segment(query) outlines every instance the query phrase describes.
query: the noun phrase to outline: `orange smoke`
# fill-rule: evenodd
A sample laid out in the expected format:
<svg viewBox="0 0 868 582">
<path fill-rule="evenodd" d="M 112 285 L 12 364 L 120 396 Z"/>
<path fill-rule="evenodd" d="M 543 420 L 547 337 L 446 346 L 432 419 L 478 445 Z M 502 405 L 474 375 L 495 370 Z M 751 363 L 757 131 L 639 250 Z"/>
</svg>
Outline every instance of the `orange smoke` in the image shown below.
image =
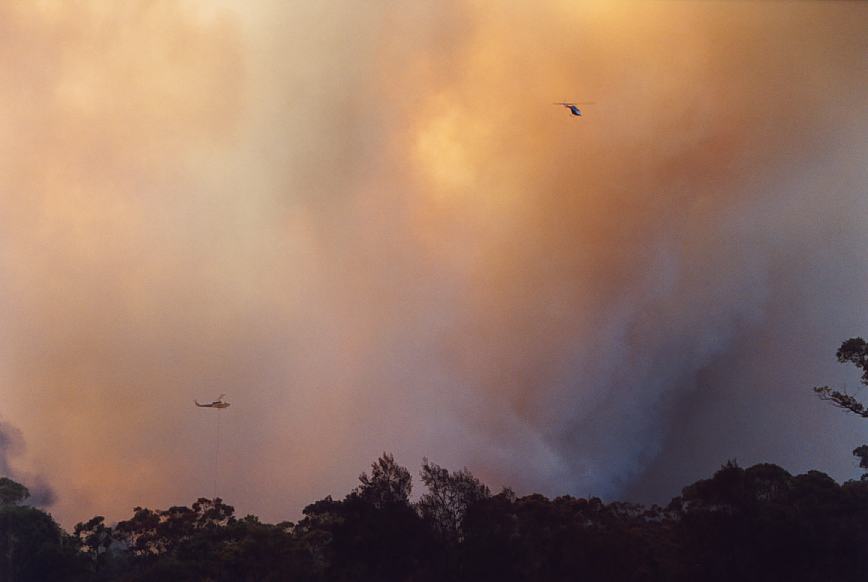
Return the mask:
<svg viewBox="0 0 868 582">
<path fill-rule="evenodd" d="M 531 2 L 510 5 L 454 1 L 433 7 L 325 2 L 309 6 L 145 2 L 67 7 L 21 4 L 1 9 L 3 170 L 0 174 L 0 279 L 2 418 L 20 429 L 28 447 L 12 461 L 23 471 L 45 475 L 60 495 L 53 512 L 68 523 L 99 513 L 120 519 L 135 505 L 165 506 L 208 494 L 218 468 L 222 495 L 244 511 L 282 519 L 318 497 L 346 492 L 368 461 L 387 449 L 412 466 L 425 454 L 448 466 L 466 465 L 491 481 L 558 493 L 624 495 L 690 456 L 678 442 L 704 443 L 705 458 L 682 462 L 698 475 L 731 456 L 819 466 L 846 475 L 848 447 L 830 462 L 828 449 L 793 453 L 783 438 L 715 439 L 743 423 L 793 436 L 805 422 L 823 430 L 830 449 L 854 430 L 814 411 L 810 395 L 794 404 L 799 423 L 777 416 L 773 397 L 752 416 L 742 412 L 756 394 L 738 389 L 762 378 L 770 395 L 836 372 L 823 354 L 865 322 L 865 238 L 865 6 L 855 4 Z M 222 415 L 220 465 L 214 469 L 215 418 L 190 404 L 226 392 L 233 406 Z M 736 412 L 700 427 L 687 420 L 709 414 L 696 394 L 723 394 Z M 578 120 L 551 102 L 595 101 Z M 797 328 L 807 337 L 779 359 L 773 346 L 788 342 Z M 676 485 L 659 477 L 660 492 Z"/>
</svg>

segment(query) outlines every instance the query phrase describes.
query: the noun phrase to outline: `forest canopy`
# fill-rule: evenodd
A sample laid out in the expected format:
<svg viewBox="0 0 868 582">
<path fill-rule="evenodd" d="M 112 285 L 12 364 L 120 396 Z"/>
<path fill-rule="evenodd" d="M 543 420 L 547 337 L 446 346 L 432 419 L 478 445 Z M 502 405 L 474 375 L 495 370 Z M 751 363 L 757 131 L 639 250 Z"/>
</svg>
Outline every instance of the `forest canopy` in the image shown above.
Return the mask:
<svg viewBox="0 0 868 582">
<path fill-rule="evenodd" d="M 109 527 L 101 515 L 76 525 L 72 533 L 62 530 L 47 512 L 23 504 L 21 496 L 0 506 L 0 568 L 6 581 L 206 581 L 374 581 L 645 580 L 649 581 L 728 580 L 864 580 L 868 570 L 868 481 L 839 483 L 817 470 L 794 476 L 778 466 L 763 463 L 745 469 L 730 460 L 710 478 L 689 485 L 665 507 L 562 496 L 552 499 L 536 494 L 518 497 L 508 488 L 494 494 L 466 469 L 451 472 L 425 460 L 421 475 L 427 491 L 413 501 L 410 472 L 385 453 L 342 500 L 328 497 L 307 505 L 299 522 L 264 523 L 254 515 L 240 516 L 221 499 L 198 498 L 192 505 L 155 509 L 136 507 L 130 517 Z"/>
<path fill-rule="evenodd" d="M 222 498 L 200 498 L 190 505 L 156 509 L 136 507 L 129 518 L 110 525 L 99 514 L 65 532 L 46 511 L 27 505 L 28 487 L 7 477 L 0 478 L 0 578 L 3 582 L 70 581 L 92 582 L 199 581 L 304 581 L 308 582 L 411 581 L 720 581 L 865 581 L 868 574 L 868 478 L 840 484 L 818 470 L 795 476 L 771 463 L 744 468 L 729 460 L 712 477 L 690 484 L 664 507 L 564 495 L 553 499 L 537 494 L 519 496 L 507 488 L 495 493 L 465 468 L 453 472 L 424 458 L 419 476 L 425 491 L 413 497 L 413 474 L 385 452 L 342 500 L 325 497 L 306 506 L 298 522 L 265 523 L 253 515 L 240 516 Z M 863 370 L 862 382 L 868 383 L 868 349 L 864 340 L 855 337 L 843 343 L 836 357 Z M 819 398 L 864 417 L 864 406 L 851 395 L 818 386 Z M 853 451 L 868 470 L 868 444 Z"/>
</svg>

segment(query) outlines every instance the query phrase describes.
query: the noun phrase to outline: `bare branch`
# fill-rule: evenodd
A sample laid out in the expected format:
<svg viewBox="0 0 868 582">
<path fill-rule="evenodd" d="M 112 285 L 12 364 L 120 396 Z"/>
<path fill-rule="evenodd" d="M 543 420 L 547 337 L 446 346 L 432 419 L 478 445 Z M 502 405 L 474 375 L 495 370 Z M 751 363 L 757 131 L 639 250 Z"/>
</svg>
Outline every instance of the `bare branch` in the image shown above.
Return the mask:
<svg viewBox="0 0 868 582">
<path fill-rule="evenodd" d="M 829 402 L 834 406 L 851 412 L 864 418 L 868 418 L 868 411 L 862 403 L 857 400 L 854 396 L 846 392 L 837 391 L 827 386 L 813 388 L 815 392 L 821 400 Z"/>
</svg>

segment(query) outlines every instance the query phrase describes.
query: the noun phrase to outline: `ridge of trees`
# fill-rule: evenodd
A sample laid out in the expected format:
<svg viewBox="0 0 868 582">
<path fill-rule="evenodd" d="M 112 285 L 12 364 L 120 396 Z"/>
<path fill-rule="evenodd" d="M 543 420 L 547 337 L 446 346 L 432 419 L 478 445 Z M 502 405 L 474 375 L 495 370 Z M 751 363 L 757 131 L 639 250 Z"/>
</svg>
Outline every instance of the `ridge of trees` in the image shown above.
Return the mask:
<svg viewBox="0 0 868 582">
<path fill-rule="evenodd" d="M 221 499 L 200 499 L 191 505 L 158 510 L 137 507 L 130 518 L 109 527 L 101 515 L 76 525 L 71 534 L 62 530 L 47 513 L 17 501 L 0 507 L 0 579 L 5 582 L 58 581 L 310 581 L 568 581 L 727 581 L 731 580 L 864 581 L 868 572 L 868 481 L 838 483 L 817 470 L 794 476 L 778 466 L 763 463 L 745 469 L 730 461 L 711 477 L 689 485 L 665 507 L 562 496 L 551 499 L 538 494 L 518 496 L 507 488 L 495 494 L 465 469 L 453 473 L 425 460 L 421 472 L 428 491 L 412 502 L 409 472 L 385 453 L 361 479 L 359 486 L 339 501 L 328 496 L 305 507 L 299 522 L 264 523 L 252 515 L 241 517 Z"/>
<path fill-rule="evenodd" d="M 221 499 L 200 498 L 191 505 L 158 510 L 136 507 L 130 518 L 109 526 L 102 515 L 77 524 L 71 533 L 65 532 L 47 512 L 25 505 L 30 493 L 24 485 L 0 477 L 0 582 L 65 581 L 86 582 L 213 581 L 388 582 L 637 581 L 865 581 L 868 574 L 868 478 L 839 484 L 818 470 L 795 476 L 773 464 L 760 464 L 745 468 L 730 460 L 709 478 L 690 484 L 665 507 L 562 496 L 551 499 L 538 494 L 518 496 L 508 488 L 495 493 L 466 469 L 452 472 L 424 458 L 419 477 L 426 490 L 413 501 L 411 473 L 386 452 L 359 476 L 359 485 L 340 500 L 328 496 L 305 507 L 298 522 L 263 523 L 254 515 L 240 517 Z M 857 338 L 843 343 L 837 358 L 865 370 L 861 382 L 868 384 L 866 342 Z M 820 398 L 861 416 L 865 408 L 854 397 L 825 387 L 814 388 Z M 868 470 L 868 444 L 853 451 Z"/>
</svg>

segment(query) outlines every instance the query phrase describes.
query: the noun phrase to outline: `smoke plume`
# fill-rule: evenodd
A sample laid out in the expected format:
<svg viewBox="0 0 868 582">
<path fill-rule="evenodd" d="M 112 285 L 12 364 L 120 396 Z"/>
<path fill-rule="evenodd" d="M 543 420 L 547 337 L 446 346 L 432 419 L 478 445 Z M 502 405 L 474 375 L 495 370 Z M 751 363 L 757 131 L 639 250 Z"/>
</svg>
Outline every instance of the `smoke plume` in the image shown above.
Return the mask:
<svg viewBox="0 0 868 582">
<path fill-rule="evenodd" d="M 13 468 L 13 457 L 19 456 L 24 450 L 24 443 L 20 432 L 6 422 L 0 421 L 0 477 L 5 477 L 24 484 L 28 489 L 30 496 L 25 502 L 39 507 L 49 507 L 56 501 L 56 496 L 54 491 L 42 476 L 22 475 Z"/>
<path fill-rule="evenodd" d="M 348 491 L 367 463 L 386 449 L 413 467 L 425 454 L 443 466 L 466 466 L 495 487 L 660 501 L 728 459 L 777 462 L 795 473 L 813 467 L 847 479 L 858 473 L 848 451 L 865 440 L 865 426 L 815 402 L 811 385 L 857 381 L 833 357 L 841 340 L 868 332 L 868 220 L 868 88 L 865 83 L 868 7 L 860 3 L 472 2 L 452 0 L 435 4 L 242 2 L 13 4 L 0 7 L 0 160 L 0 380 L 5 414 L 29 441 L 21 468 L 46 475 L 59 491 L 56 513 L 67 522 L 99 513 L 121 519 L 135 505 L 164 506 L 217 492 L 240 509 L 271 519 L 295 515 L 307 501 Z M 233 404 L 225 412 L 191 406 L 221 393 Z M 579 120 L 551 102 L 593 101 Z"/>
</svg>

